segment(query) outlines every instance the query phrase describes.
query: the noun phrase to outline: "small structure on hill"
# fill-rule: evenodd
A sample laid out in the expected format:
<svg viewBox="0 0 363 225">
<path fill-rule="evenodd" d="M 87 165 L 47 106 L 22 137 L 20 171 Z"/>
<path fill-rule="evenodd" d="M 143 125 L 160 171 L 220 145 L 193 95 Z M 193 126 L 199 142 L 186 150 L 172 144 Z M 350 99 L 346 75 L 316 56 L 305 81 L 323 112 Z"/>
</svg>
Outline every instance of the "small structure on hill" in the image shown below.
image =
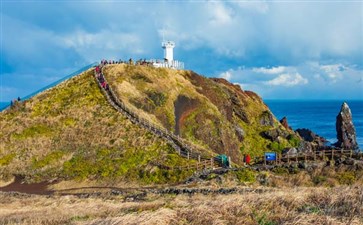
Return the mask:
<svg viewBox="0 0 363 225">
<path fill-rule="evenodd" d="M 154 59 L 149 60 L 149 64 L 150 62 L 154 67 L 161 68 L 183 69 L 184 69 L 184 63 L 176 60 L 174 60 L 173 54 L 173 50 L 175 46 L 175 43 L 172 41 L 163 41 L 162 43 L 162 47 L 164 50 L 164 58 L 163 60 L 157 59 L 156 60 Z"/>
</svg>

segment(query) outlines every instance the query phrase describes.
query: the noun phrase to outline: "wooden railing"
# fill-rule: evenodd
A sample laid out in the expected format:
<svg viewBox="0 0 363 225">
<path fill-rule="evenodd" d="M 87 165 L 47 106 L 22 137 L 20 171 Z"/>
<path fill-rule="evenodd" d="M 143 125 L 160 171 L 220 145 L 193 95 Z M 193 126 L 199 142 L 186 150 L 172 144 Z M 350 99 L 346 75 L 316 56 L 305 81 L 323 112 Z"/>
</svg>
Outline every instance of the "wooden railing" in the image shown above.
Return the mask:
<svg viewBox="0 0 363 225">
<path fill-rule="evenodd" d="M 363 152 L 359 152 L 352 150 L 341 150 L 333 149 L 331 150 L 326 150 L 307 152 L 293 153 L 281 154 L 277 154 L 276 156 L 276 160 L 272 161 L 268 161 L 267 162 L 266 157 L 262 156 L 254 158 L 254 163 L 257 164 L 265 164 L 265 165 L 269 163 L 278 164 L 283 164 L 295 162 L 308 161 L 320 161 L 333 160 L 339 158 L 347 157 L 355 159 L 363 159 Z"/>
</svg>

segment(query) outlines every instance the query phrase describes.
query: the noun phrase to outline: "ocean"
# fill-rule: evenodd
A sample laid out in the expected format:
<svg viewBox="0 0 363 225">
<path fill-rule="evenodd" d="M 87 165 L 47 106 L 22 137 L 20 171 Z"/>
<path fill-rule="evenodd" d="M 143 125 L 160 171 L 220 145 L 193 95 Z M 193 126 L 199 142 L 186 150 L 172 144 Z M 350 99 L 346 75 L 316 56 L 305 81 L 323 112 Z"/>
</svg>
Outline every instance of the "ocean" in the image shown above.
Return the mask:
<svg viewBox="0 0 363 225">
<path fill-rule="evenodd" d="M 323 100 L 319 101 L 315 100 L 265 100 L 265 102 L 269 107 L 275 116 L 280 119 L 286 116 L 288 120 L 289 125 L 295 130 L 299 128 L 306 128 L 310 129 L 315 133 L 326 138 L 329 142 L 334 143 L 337 141 L 336 136 L 336 131 L 335 127 L 336 117 L 340 110 L 343 101 L 335 100 Z M 363 149 L 363 101 L 353 100 L 347 102 L 351 110 L 354 124 L 356 129 L 357 139 L 360 149 Z M 0 109 L 8 103 L 0 102 Z"/>
<path fill-rule="evenodd" d="M 286 116 L 288 121 L 288 124 L 295 130 L 299 128 L 308 128 L 318 135 L 326 138 L 331 143 L 337 142 L 335 125 L 336 121 L 336 117 L 340 111 L 341 106 L 344 102 L 341 100 L 271 100 L 265 100 L 265 102 L 273 113 L 279 120 Z M 357 136 L 357 141 L 360 149 L 363 149 L 363 101 L 359 100 L 352 100 L 350 101 L 346 101 L 350 108 L 352 113 L 353 123 L 355 127 Z"/>
</svg>

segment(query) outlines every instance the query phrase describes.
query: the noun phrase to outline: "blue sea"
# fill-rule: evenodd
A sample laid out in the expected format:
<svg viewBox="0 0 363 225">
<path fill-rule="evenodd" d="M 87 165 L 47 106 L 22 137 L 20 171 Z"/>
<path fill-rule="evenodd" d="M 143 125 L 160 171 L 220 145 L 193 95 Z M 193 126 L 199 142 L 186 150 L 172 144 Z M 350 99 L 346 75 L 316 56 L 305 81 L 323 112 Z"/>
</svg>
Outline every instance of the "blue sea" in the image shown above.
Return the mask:
<svg viewBox="0 0 363 225">
<path fill-rule="evenodd" d="M 307 128 L 319 135 L 326 138 L 329 142 L 334 143 L 337 141 L 336 136 L 336 131 L 335 127 L 336 117 L 340 110 L 343 101 L 339 100 L 320 100 L 322 101 L 312 100 L 265 100 L 265 102 L 269 107 L 275 116 L 279 119 L 285 116 L 287 117 L 289 125 L 295 130 L 299 128 Z M 356 129 L 357 137 L 357 141 L 361 149 L 363 149 L 363 101 L 353 100 L 347 102 L 351 110 L 354 124 Z M 0 109 L 8 103 L 0 102 Z"/>
<path fill-rule="evenodd" d="M 269 100 L 265 100 L 265 102 L 276 117 L 280 119 L 286 116 L 288 121 L 288 124 L 295 130 L 299 128 L 307 128 L 312 130 L 312 131 L 320 136 L 325 137 L 329 142 L 333 143 L 337 142 L 335 125 L 336 121 L 336 117 L 340 111 L 341 106 L 344 101 L 340 100 Z M 350 101 L 346 101 L 350 108 L 352 113 L 353 123 L 356 129 L 357 139 L 360 149 L 363 149 L 363 101 L 359 100 L 352 100 Z"/>
</svg>

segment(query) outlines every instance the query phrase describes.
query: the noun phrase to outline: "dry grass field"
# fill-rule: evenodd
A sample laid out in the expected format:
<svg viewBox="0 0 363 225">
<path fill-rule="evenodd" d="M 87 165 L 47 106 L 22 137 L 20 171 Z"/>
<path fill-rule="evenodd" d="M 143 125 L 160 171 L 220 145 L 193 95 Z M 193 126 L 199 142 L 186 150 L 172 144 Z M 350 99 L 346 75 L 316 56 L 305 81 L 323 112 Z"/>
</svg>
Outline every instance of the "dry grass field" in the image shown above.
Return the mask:
<svg viewBox="0 0 363 225">
<path fill-rule="evenodd" d="M 125 195 L 113 195 L 107 192 L 100 195 L 90 195 L 46 196 L 17 194 L 0 192 L 0 224 L 140 224 L 223 224 L 262 224 L 266 225 L 283 224 L 363 224 L 363 186 L 340 186 L 332 188 L 321 187 L 281 188 L 263 188 L 263 193 L 256 193 L 247 191 L 231 194 L 197 194 L 191 195 L 185 194 L 177 195 L 165 194 L 161 195 L 149 193 L 140 199 L 129 198 Z"/>
</svg>

